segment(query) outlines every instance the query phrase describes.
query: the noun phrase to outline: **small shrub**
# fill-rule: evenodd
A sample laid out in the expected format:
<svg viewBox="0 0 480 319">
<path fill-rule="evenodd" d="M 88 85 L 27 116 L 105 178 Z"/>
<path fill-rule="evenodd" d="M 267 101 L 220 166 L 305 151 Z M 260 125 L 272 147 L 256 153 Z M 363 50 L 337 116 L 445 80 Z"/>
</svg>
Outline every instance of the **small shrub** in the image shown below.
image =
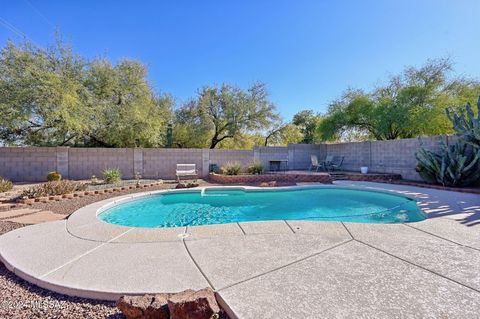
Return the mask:
<svg viewBox="0 0 480 319">
<path fill-rule="evenodd" d="M 13 187 L 13 183 L 10 181 L 4 178 L 0 177 L 0 193 L 10 191 Z"/>
<path fill-rule="evenodd" d="M 94 175 L 92 175 L 90 179 L 90 183 L 93 185 L 97 185 L 101 183 L 100 182 L 96 176 Z"/>
<path fill-rule="evenodd" d="M 47 181 L 60 181 L 62 177 L 60 173 L 55 171 L 51 172 L 50 171 L 47 175 Z"/>
<path fill-rule="evenodd" d="M 51 181 L 37 186 L 31 187 L 23 191 L 22 196 L 24 198 L 34 198 L 46 196 L 62 195 L 72 193 L 76 191 L 86 190 L 86 184 L 78 182 L 66 180 L 61 180 L 59 181 Z"/>
<path fill-rule="evenodd" d="M 140 185 L 140 181 L 142 177 L 142 175 L 138 172 L 136 172 L 134 176 L 134 177 L 136 181 L 136 185 L 138 186 Z"/>
<path fill-rule="evenodd" d="M 220 172 L 225 175 L 239 175 L 242 170 L 242 167 L 240 163 L 236 162 L 230 162 L 221 167 Z"/>
<path fill-rule="evenodd" d="M 119 168 L 108 168 L 103 171 L 103 175 L 104 179 L 107 184 L 113 184 L 117 183 L 121 180 L 122 174 Z"/>
<path fill-rule="evenodd" d="M 248 167 L 248 172 L 251 174 L 259 174 L 263 173 L 263 165 L 260 161 L 256 161 Z"/>
</svg>

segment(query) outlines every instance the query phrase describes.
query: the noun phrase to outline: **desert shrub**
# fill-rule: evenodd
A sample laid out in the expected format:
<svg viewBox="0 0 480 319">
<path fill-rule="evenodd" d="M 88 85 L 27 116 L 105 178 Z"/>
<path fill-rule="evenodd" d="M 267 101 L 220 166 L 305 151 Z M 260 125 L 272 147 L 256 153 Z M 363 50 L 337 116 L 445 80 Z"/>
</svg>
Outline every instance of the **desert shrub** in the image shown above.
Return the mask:
<svg viewBox="0 0 480 319">
<path fill-rule="evenodd" d="M 13 187 L 13 183 L 10 181 L 2 177 L 0 177 L 0 193 L 2 192 L 6 192 L 12 189 Z"/>
<path fill-rule="evenodd" d="M 238 175 L 240 174 L 242 170 L 242 166 L 240 163 L 236 162 L 229 162 L 222 166 L 220 170 L 221 174 L 228 175 Z"/>
<path fill-rule="evenodd" d="M 104 179 L 107 184 L 113 184 L 117 183 L 121 180 L 122 174 L 119 168 L 108 168 L 103 171 L 103 175 Z"/>
<path fill-rule="evenodd" d="M 60 173 L 55 171 L 51 172 L 50 171 L 47 175 L 47 181 L 60 181 L 62 177 Z"/>
<path fill-rule="evenodd" d="M 251 174 L 259 174 L 263 173 L 264 168 L 262 163 L 259 161 L 254 161 L 248 168 L 248 172 Z"/>
<path fill-rule="evenodd" d="M 48 196 L 61 195 L 71 193 L 77 191 L 86 190 L 86 184 L 79 182 L 72 181 L 66 180 L 61 180 L 59 181 L 51 181 L 37 186 L 31 187 L 23 191 L 22 197 L 33 198 Z"/>
<path fill-rule="evenodd" d="M 97 185 L 101 183 L 98 178 L 94 175 L 92 175 L 90 179 L 90 184 L 93 185 Z"/>
</svg>

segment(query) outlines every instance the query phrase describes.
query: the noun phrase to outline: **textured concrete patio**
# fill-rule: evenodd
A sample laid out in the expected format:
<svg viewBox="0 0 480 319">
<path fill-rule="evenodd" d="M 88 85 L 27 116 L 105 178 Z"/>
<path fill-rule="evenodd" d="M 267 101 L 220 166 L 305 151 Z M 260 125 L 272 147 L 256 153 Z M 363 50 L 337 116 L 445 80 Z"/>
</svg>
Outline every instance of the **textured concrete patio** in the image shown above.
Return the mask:
<svg viewBox="0 0 480 319">
<path fill-rule="evenodd" d="M 101 299 L 115 299 L 122 294 L 173 292 L 212 286 L 233 318 L 307 318 L 330 317 L 383 318 L 387 317 L 434 318 L 477 318 L 480 307 L 480 195 L 457 193 L 407 186 L 345 181 L 337 184 L 357 187 L 385 189 L 410 195 L 419 199 L 419 204 L 430 217 L 423 222 L 406 224 L 363 224 L 334 222 L 280 221 L 156 229 L 133 228 L 110 225 L 93 218 L 91 214 L 111 200 L 90 205 L 87 210 L 75 212 L 69 219 L 31 226 L 12 231 L 0 237 L 0 257 L 7 267 L 21 277 L 42 287 L 66 294 Z"/>
</svg>

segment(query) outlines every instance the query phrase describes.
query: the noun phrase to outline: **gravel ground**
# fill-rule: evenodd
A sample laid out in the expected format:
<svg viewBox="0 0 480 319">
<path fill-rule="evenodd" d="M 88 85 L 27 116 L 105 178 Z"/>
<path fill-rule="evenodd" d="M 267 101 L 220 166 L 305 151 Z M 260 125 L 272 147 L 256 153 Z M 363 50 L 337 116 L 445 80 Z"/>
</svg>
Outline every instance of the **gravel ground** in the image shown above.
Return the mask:
<svg viewBox="0 0 480 319">
<path fill-rule="evenodd" d="M 67 296 L 46 290 L 29 283 L 18 277 L 11 272 L 0 262 L 0 318 L 112 318 L 125 318 L 115 306 L 115 302 L 99 301 Z M 176 184 L 164 184 L 153 187 L 129 190 L 99 195 L 88 196 L 56 202 L 40 203 L 36 203 L 30 207 L 45 210 L 49 210 L 55 213 L 68 215 L 80 208 L 94 202 L 109 198 L 132 193 L 164 189 L 174 188 Z M 0 235 L 17 228 L 25 226 L 26 225 L 4 221 L 0 221 Z M 210 185 L 206 182 L 198 181 L 200 185 Z"/>
<path fill-rule="evenodd" d="M 48 201 L 47 203 L 43 203 L 37 202 L 30 206 L 28 206 L 35 209 L 48 210 L 60 214 L 68 215 L 72 213 L 78 209 L 86 205 L 99 201 L 110 198 L 128 194 L 133 193 L 143 192 L 156 190 L 169 189 L 175 188 L 176 183 L 170 183 L 168 184 L 163 184 L 151 187 L 128 190 L 118 192 L 101 194 L 86 196 L 80 198 L 76 197 L 72 199 L 64 200 L 56 202 L 57 201 Z M 207 182 L 198 180 L 200 181 L 197 181 L 201 186 L 212 185 Z"/>
<path fill-rule="evenodd" d="M 23 280 L 12 273 L 0 261 L 0 318 L 113 318 L 125 318 L 115 306 L 115 302 L 98 301 L 61 295 L 38 287 Z M 0 221 L 0 234 L 4 233 L 23 226 L 22 224 Z"/>
</svg>

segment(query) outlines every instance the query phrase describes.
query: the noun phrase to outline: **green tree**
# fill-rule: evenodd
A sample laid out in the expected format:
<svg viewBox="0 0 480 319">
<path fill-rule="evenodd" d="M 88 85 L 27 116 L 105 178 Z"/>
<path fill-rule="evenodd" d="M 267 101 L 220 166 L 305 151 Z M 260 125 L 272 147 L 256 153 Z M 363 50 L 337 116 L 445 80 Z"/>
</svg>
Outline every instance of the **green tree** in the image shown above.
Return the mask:
<svg viewBox="0 0 480 319">
<path fill-rule="evenodd" d="M 453 132 L 451 124 L 445 114 L 444 109 L 449 105 L 461 105 L 463 101 L 470 99 L 480 88 L 479 82 L 465 79 L 448 79 L 452 68 L 450 61 L 446 60 L 436 60 L 429 62 L 421 68 L 406 68 L 402 74 L 392 77 L 386 85 L 376 88 L 373 92 L 367 93 L 360 90 L 347 90 L 340 99 L 331 103 L 327 114 L 320 124 L 319 129 L 320 137 L 324 140 L 345 139 L 352 135 L 358 138 L 373 138 L 379 140 L 385 140 L 401 138 L 408 138 L 423 135 L 433 135 L 444 134 Z"/>
<path fill-rule="evenodd" d="M 292 121 L 292 124 L 296 125 L 300 130 L 303 136 L 300 143 L 309 144 L 314 144 L 317 140 L 317 129 L 321 121 L 321 117 L 319 114 L 315 114 L 313 110 L 305 110 L 295 114 Z"/>
<path fill-rule="evenodd" d="M 164 146 L 166 121 L 170 118 L 171 98 L 165 95 L 155 95 L 146 78 L 147 69 L 140 62 L 125 60 L 115 65 L 104 59 L 89 61 L 74 53 L 70 47 L 59 40 L 54 45 L 46 49 L 40 48 L 26 42 L 19 45 L 10 42 L 0 51 L 0 111 L 2 115 L 0 119 L 0 140 L 5 144 L 36 145 L 40 146 L 57 145 L 123 147 L 143 146 Z"/>
<path fill-rule="evenodd" d="M 280 121 L 272 126 L 265 134 L 263 146 L 278 146 L 287 145 L 293 143 L 303 143 L 304 135 L 301 129 L 296 125 L 289 123 L 285 123 Z"/>
<path fill-rule="evenodd" d="M 216 147 L 226 140 L 234 140 L 246 135 L 251 135 L 266 129 L 278 118 L 275 107 L 269 100 L 265 85 L 257 82 L 245 91 L 237 87 L 224 84 L 220 87 L 205 87 L 201 89 L 196 99 L 189 102 L 176 112 L 178 126 L 175 130 L 176 141 L 177 145 L 192 147 L 191 137 L 195 137 L 200 145 L 206 141 L 206 146 L 212 149 Z"/>
<path fill-rule="evenodd" d="M 172 104 L 171 98 L 167 96 L 155 96 L 151 87 L 146 79 L 147 71 L 146 67 L 137 61 L 124 60 L 114 66 L 108 60 L 97 60 L 92 63 L 88 72 L 86 84 L 91 94 L 91 102 L 95 110 L 90 117 L 91 127 L 86 136 L 87 144 L 110 147 L 152 147 L 165 145 L 166 139 L 166 130 Z"/>
<path fill-rule="evenodd" d="M 89 128 L 88 116 L 92 110 L 85 106 L 90 95 L 84 86 L 86 61 L 72 52 L 71 48 L 58 41 L 55 45 L 47 49 L 41 49 L 34 46 L 30 43 L 24 43 L 18 46 L 10 42 L 1 50 L 0 57 L 0 118 L 0 138 L 5 144 L 48 145 L 65 145 L 77 136 L 77 132 L 86 132 Z"/>
</svg>

